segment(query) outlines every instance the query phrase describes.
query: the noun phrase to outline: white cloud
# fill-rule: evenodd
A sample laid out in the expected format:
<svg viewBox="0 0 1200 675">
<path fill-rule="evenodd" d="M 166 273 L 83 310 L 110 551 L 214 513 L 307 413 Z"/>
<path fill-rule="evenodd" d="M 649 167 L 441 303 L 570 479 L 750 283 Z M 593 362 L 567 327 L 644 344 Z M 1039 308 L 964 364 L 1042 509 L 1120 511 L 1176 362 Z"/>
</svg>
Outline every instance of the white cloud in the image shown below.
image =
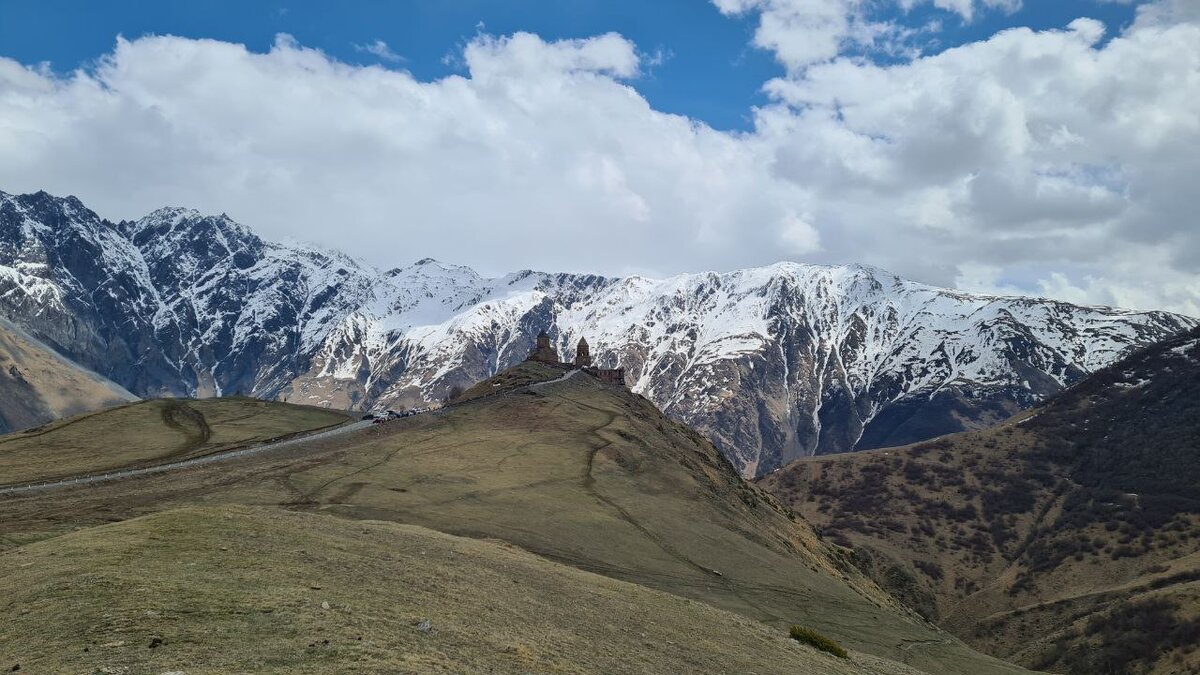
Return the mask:
<svg viewBox="0 0 1200 675">
<path fill-rule="evenodd" d="M 634 44 L 616 34 L 552 43 L 530 34 L 477 37 L 462 50 L 464 74 L 426 83 L 387 67 L 346 65 L 283 36 L 267 54 L 217 41 L 162 37 L 123 41 L 94 69 L 62 77 L 0 58 L 0 190 L 73 193 L 109 217 L 134 217 L 168 203 L 227 213 L 273 238 L 292 235 L 341 248 L 387 267 L 430 255 L 497 273 L 523 267 L 615 273 L 668 273 L 766 264 L 784 257 L 814 262 L 864 262 L 932 283 L 975 289 L 1046 293 L 1066 299 L 1200 312 L 1200 239 L 1192 196 L 1200 165 L 1200 20 L 1183 19 L 1186 3 L 1146 6 L 1126 33 L 1102 44 L 1103 25 L 1084 19 L 1058 31 L 1011 30 L 980 42 L 885 67 L 843 56 L 812 62 L 766 85 L 773 103 L 755 111 L 755 129 L 744 133 L 722 133 L 689 118 L 658 112 L 635 89 L 643 66 Z M 720 0 L 725 11 L 761 11 L 762 0 Z"/>
<path fill-rule="evenodd" d="M 849 47 L 895 53 L 906 51 L 905 42 L 922 29 L 903 26 L 897 17 L 882 18 L 884 9 L 893 10 L 893 5 L 906 12 L 926 2 L 940 9 L 956 14 L 968 22 L 974 19 L 978 7 L 1014 12 L 1022 6 L 1021 0 L 885 0 L 881 2 L 870 0 L 711 0 L 720 11 L 728 15 L 741 15 L 757 11 L 759 22 L 754 37 L 754 45 L 773 52 L 780 63 L 792 71 L 799 71 L 813 64 L 830 61 Z"/>
<path fill-rule="evenodd" d="M 780 104 L 760 112 L 760 129 L 777 136 L 776 175 L 800 185 L 821 187 L 824 205 L 848 216 L 840 235 L 848 242 L 879 242 L 879 224 L 897 215 L 909 226 L 887 230 L 907 237 L 922 229 L 946 233 L 924 251 L 933 259 L 958 268 L 967 263 L 1020 264 L 1046 275 L 1057 267 L 1088 268 L 1099 278 L 1125 261 L 1177 270 L 1182 276 L 1197 271 L 1197 221 L 1188 204 L 1186 184 L 1200 169 L 1200 113 L 1194 104 L 1200 97 L 1200 23 L 1143 23 L 1098 49 L 1105 28 L 1095 20 L 1079 19 L 1062 31 L 1011 30 L 987 40 L 889 68 L 841 58 L 767 85 Z M 1134 300 L 1144 305 L 1150 297 L 1144 290 L 1124 296 L 1099 284 L 1088 284 L 1095 301 Z M 1179 308 L 1188 306 L 1181 291 L 1163 289 L 1164 302 Z M 1193 277 L 1181 287 L 1200 291 Z M 934 262 L 926 276 L 937 277 Z M 1135 268 L 1125 267 L 1131 283 Z M 1066 290 L 1059 283 L 1044 288 Z M 1038 287 L 1031 277 L 1025 288 Z"/>
<path fill-rule="evenodd" d="M 820 250 L 820 233 L 809 221 L 810 216 L 801 217 L 794 214 L 787 214 L 784 219 L 783 227 L 780 233 L 780 239 L 785 248 L 787 254 L 794 256 L 800 256 L 812 254 Z"/>
<path fill-rule="evenodd" d="M 975 18 L 976 6 L 981 6 L 986 9 L 997 9 L 1009 13 L 1017 12 L 1023 5 L 1022 0 L 932 0 L 932 4 L 938 8 L 959 14 L 965 21 L 971 21 Z M 901 5 L 906 5 L 910 8 L 918 4 L 919 0 L 901 0 Z"/>
<path fill-rule="evenodd" d="M 393 51 L 389 45 L 383 40 L 377 39 L 369 44 L 354 44 L 356 51 L 372 54 L 384 61 L 396 63 L 404 61 L 403 57 Z"/>
<path fill-rule="evenodd" d="M 638 74 L 639 58 L 633 44 L 614 32 L 588 39 L 565 40 L 549 43 L 534 34 L 518 33 L 510 37 L 497 38 L 486 35 L 480 36 L 467 45 L 464 58 L 473 80 L 496 78 L 513 78 L 528 75 L 539 75 L 551 72 L 568 75 L 585 73 L 606 75 L 615 78 L 630 78 Z"/>
<path fill-rule="evenodd" d="M 407 72 L 342 64 L 283 35 L 268 53 L 253 53 L 238 44 L 168 37 L 122 40 L 94 72 L 76 72 L 65 80 L 0 59 L 0 188 L 10 192 L 42 189 L 77 196 L 110 217 L 134 217 L 167 203 L 227 213 L 272 237 L 295 235 L 364 255 L 380 266 L 398 265 L 429 255 L 498 273 L 522 266 L 555 269 L 666 272 L 689 268 L 757 264 L 762 250 L 773 250 L 795 188 L 775 181 L 751 144 L 683 117 L 656 112 L 624 79 L 638 76 L 639 60 L 633 44 L 614 34 L 585 40 L 547 42 L 527 33 L 503 38 L 480 36 L 464 49 L 465 75 L 420 83 Z"/>
<path fill-rule="evenodd" d="M 757 46 L 775 52 L 780 62 L 791 68 L 798 68 L 833 58 L 840 53 L 844 42 L 851 41 L 852 33 L 862 19 L 858 16 L 863 0 L 714 0 L 714 4 L 723 12 L 729 14 L 740 14 L 752 11 L 760 11 L 759 24 L 753 40 Z"/>
<path fill-rule="evenodd" d="M 1200 21 L 1200 4 L 1193 0 L 1157 0 L 1159 1 L 1140 4 L 1137 8 L 1137 14 L 1136 27 L 1144 27 L 1156 25 L 1161 26 L 1179 23 Z"/>
</svg>

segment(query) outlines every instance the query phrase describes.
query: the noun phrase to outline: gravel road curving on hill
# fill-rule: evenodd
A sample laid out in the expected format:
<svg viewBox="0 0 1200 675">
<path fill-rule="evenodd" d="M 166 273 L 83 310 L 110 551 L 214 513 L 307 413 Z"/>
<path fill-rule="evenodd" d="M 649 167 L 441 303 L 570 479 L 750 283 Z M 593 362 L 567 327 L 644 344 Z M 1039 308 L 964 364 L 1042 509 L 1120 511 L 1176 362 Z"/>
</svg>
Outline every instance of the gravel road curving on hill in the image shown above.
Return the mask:
<svg viewBox="0 0 1200 675">
<path fill-rule="evenodd" d="M 581 372 L 579 369 L 574 369 L 553 380 L 532 384 L 528 386 L 528 389 L 533 390 L 539 390 L 549 385 L 564 381 L 573 376 Z"/>
<path fill-rule="evenodd" d="M 329 438 L 368 428 L 372 421 L 359 421 L 336 428 L 272 443 L 184 460 L 159 464 L 150 466 L 83 475 L 61 480 L 5 487 L 0 487 L 0 497 L 92 484 L 178 470 L 265 453 L 290 446 Z"/>
</svg>

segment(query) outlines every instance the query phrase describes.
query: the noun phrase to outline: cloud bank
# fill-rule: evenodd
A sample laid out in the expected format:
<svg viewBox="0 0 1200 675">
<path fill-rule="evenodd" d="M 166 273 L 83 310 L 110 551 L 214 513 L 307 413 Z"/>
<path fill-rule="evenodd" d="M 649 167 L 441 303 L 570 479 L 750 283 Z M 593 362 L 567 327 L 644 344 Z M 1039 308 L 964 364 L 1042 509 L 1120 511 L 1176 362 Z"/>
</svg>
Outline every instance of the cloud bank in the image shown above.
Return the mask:
<svg viewBox="0 0 1200 675">
<path fill-rule="evenodd" d="M 776 54 L 787 73 L 764 85 L 772 103 L 754 111 L 752 132 L 719 132 L 695 120 L 654 110 L 635 88 L 644 62 L 635 45 L 618 34 L 552 43 L 528 33 L 476 37 L 463 48 L 464 74 L 428 82 L 391 67 L 347 65 L 282 35 L 266 54 L 236 44 L 162 36 L 123 40 L 95 66 L 64 76 L 0 57 L 0 190 L 75 194 L 109 218 L 136 217 L 165 203 L 227 213 L 271 238 L 290 236 L 335 246 L 387 268 L 430 255 L 495 273 L 517 268 L 657 274 L 758 265 L 781 260 L 872 263 L 918 280 L 965 289 L 1044 294 L 1079 302 L 1172 309 L 1200 316 L 1200 225 L 1191 204 L 1200 158 L 1200 21 L 1188 2 L 1147 4 L 1122 34 L 1086 18 L 1054 31 L 1012 30 L 944 52 L 879 66 L 846 45 L 882 44 L 906 29 L 867 17 L 857 0 L 715 0 L 720 11 L 758 15 L 755 44 Z M 1016 8 L 1005 0 L 934 0 L 967 20 L 978 10 Z"/>
</svg>

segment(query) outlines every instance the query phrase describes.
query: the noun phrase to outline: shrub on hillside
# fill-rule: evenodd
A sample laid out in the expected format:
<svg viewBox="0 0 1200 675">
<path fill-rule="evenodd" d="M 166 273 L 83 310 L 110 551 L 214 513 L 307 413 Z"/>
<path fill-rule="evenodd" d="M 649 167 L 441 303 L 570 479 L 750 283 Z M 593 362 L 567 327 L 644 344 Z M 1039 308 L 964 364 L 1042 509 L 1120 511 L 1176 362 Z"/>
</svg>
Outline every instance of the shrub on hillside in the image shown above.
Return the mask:
<svg viewBox="0 0 1200 675">
<path fill-rule="evenodd" d="M 1180 602 L 1172 599 L 1157 598 L 1135 604 L 1126 604 L 1107 614 L 1093 616 L 1088 622 L 1083 635 L 1096 640 L 1078 641 L 1079 634 L 1072 635 L 1074 644 L 1058 644 L 1037 666 L 1043 669 L 1057 662 L 1073 675 L 1144 672 L 1152 669 L 1162 656 L 1181 649 L 1187 653 L 1200 639 L 1200 620 L 1180 616 Z"/>
<path fill-rule="evenodd" d="M 983 509 L 985 516 L 990 519 L 1003 514 L 1028 512 L 1035 506 L 1035 499 L 1031 484 L 1015 480 L 1011 482 L 1003 483 L 1000 489 L 984 491 L 981 496 Z"/>
<path fill-rule="evenodd" d="M 944 573 L 942 569 L 936 562 L 918 559 L 914 561 L 914 565 L 927 576 L 936 581 L 940 580 L 944 577 Z"/>
<path fill-rule="evenodd" d="M 845 649 L 835 641 L 809 628 L 801 626 L 793 625 L 789 632 L 790 637 L 800 642 L 829 653 L 841 658 L 849 658 Z"/>
</svg>

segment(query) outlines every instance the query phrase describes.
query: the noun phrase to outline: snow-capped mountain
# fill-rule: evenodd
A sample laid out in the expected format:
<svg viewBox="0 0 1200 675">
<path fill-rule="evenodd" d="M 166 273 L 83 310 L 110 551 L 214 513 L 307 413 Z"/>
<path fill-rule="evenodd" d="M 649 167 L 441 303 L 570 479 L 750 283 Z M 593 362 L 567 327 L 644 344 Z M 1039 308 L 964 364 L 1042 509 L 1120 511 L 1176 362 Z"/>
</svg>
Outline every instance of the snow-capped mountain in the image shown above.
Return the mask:
<svg viewBox="0 0 1200 675">
<path fill-rule="evenodd" d="M 63 354 L 144 396 L 246 394 L 341 407 L 400 406 L 441 398 L 453 385 L 467 386 L 525 358 L 538 331 L 547 330 L 565 359 L 585 335 L 600 366 L 625 366 L 631 387 L 677 418 L 705 432 L 746 475 L 763 474 L 798 456 L 909 442 L 994 421 L 1040 400 L 1135 348 L 1199 323 L 1174 314 L 1081 307 L 1047 300 L 973 295 L 917 284 L 868 267 L 783 264 L 727 273 L 688 274 L 661 280 L 522 271 L 495 279 L 431 260 L 383 272 L 338 253 L 305 245 L 268 243 L 225 216 L 206 216 L 187 209 L 161 209 L 135 222 L 110 223 L 71 197 L 0 194 L 0 313 Z"/>
</svg>

